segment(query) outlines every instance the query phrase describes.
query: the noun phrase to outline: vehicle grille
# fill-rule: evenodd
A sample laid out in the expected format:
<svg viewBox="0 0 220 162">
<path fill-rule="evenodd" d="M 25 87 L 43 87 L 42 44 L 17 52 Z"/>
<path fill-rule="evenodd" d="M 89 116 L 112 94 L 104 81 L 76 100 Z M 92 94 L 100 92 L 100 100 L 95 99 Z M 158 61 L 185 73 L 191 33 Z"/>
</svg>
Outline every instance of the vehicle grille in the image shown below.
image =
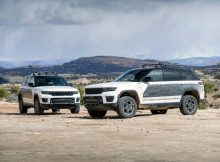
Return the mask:
<svg viewBox="0 0 220 162">
<path fill-rule="evenodd" d="M 102 98 L 101 96 L 93 96 L 89 97 L 84 97 L 84 104 L 94 104 L 94 105 L 98 104 L 102 104 L 103 103 Z"/>
<path fill-rule="evenodd" d="M 99 94 L 103 93 L 104 89 L 103 91 L 103 88 L 86 88 L 85 90 L 85 94 Z"/>
<path fill-rule="evenodd" d="M 49 93 L 53 96 L 73 96 L 71 95 L 76 94 L 76 92 L 72 91 L 53 91 L 55 92 L 51 92 Z"/>
<path fill-rule="evenodd" d="M 53 100 L 52 98 L 50 102 L 54 104 L 70 104 L 75 103 L 75 102 L 74 98 L 53 98 Z"/>
</svg>

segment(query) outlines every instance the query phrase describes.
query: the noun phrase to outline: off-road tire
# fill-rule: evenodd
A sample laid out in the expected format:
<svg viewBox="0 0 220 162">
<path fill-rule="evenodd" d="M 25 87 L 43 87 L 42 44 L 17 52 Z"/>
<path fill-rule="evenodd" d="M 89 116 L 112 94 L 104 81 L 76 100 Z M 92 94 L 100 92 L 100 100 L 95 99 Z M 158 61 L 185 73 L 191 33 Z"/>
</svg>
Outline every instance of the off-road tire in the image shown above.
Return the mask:
<svg viewBox="0 0 220 162">
<path fill-rule="evenodd" d="M 36 115 L 43 115 L 44 114 L 44 110 L 41 105 L 38 98 L 35 98 L 34 105 L 34 111 Z"/>
<path fill-rule="evenodd" d="M 19 106 L 19 112 L 22 114 L 26 114 L 28 110 L 28 108 L 26 105 L 25 107 L 23 101 L 22 97 L 20 97 L 18 98 Z"/>
<path fill-rule="evenodd" d="M 180 112 L 184 115 L 192 115 L 196 114 L 198 107 L 198 103 L 195 97 L 190 95 L 186 95 L 184 96 L 183 96 L 181 101 Z"/>
<path fill-rule="evenodd" d="M 80 111 L 80 105 L 77 105 L 75 109 L 70 109 L 71 113 L 74 114 L 78 114 Z"/>
<path fill-rule="evenodd" d="M 59 113 L 60 111 L 60 109 L 52 109 L 52 113 Z"/>
<path fill-rule="evenodd" d="M 125 97 L 121 97 L 118 102 L 118 106 L 117 113 L 120 118 L 132 118 L 135 114 L 137 110 L 137 106 L 136 102 L 132 97 L 128 96 L 123 96 Z"/>
<path fill-rule="evenodd" d="M 107 111 L 108 110 L 102 111 L 88 110 L 89 115 L 93 118 L 102 118 L 106 115 Z"/>
<path fill-rule="evenodd" d="M 166 114 L 168 110 L 167 109 L 163 109 L 161 110 L 150 110 L 153 115 L 158 114 Z"/>
</svg>

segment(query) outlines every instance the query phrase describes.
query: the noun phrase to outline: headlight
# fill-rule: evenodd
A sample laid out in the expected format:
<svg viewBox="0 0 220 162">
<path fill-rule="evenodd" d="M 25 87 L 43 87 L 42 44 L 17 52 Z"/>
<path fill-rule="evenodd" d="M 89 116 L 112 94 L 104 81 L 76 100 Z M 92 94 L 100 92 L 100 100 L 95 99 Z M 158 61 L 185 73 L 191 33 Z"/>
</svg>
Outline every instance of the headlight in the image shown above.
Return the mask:
<svg viewBox="0 0 220 162">
<path fill-rule="evenodd" d="M 109 87 L 107 88 L 103 88 L 103 92 L 112 91 L 114 91 L 118 88 L 116 87 Z"/>
<path fill-rule="evenodd" d="M 42 94 L 51 94 L 51 92 L 49 91 L 41 91 Z"/>
</svg>

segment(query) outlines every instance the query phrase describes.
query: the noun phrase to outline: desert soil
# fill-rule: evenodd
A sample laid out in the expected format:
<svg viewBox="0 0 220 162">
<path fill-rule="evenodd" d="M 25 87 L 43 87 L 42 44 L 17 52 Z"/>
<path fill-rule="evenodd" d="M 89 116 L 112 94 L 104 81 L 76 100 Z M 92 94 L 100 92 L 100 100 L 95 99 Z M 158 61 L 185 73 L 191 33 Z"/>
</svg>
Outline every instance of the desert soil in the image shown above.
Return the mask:
<svg viewBox="0 0 220 162">
<path fill-rule="evenodd" d="M 42 162 L 51 161 L 108 161 L 150 161 L 157 162 L 172 161 L 199 162 L 206 161 L 215 162 L 220 161 L 220 109 L 199 110 L 195 116 L 182 116 L 178 109 L 169 110 L 166 115 L 151 115 L 149 111 L 138 111 L 136 116 L 131 119 L 118 119 L 115 112 L 109 112 L 105 119 L 91 119 L 84 108 L 82 106 L 80 114 L 70 114 L 68 110 L 63 110 L 58 114 L 53 114 L 49 111 L 44 116 L 35 116 L 31 108 L 27 115 L 18 114 L 18 104 L 0 103 L 0 162 L 14 161 L 18 162 L 22 161 L 33 162 L 38 161 Z"/>
</svg>

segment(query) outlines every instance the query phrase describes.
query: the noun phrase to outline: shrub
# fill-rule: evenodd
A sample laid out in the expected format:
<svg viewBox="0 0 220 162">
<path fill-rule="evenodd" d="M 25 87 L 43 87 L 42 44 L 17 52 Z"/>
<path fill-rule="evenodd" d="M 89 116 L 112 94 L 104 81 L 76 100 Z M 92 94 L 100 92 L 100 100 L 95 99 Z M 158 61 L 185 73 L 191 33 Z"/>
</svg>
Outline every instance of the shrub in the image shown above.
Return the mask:
<svg viewBox="0 0 220 162">
<path fill-rule="evenodd" d="M 212 93 L 214 89 L 214 84 L 210 82 L 205 82 L 204 87 L 205 89 L 205 93 Z"/>
<path fill-rule="evenodd" d="M 5 98 L 7 95 L 7 91 L 4 89 L 0 87 L 0 99 Z"/>
<path fill-rule="evenodd" d="M 84 87 L 82 86 L 80 86 L 76 89 L 78 89 L 80 94 L 80 100 L 81 98 L 80 103 L 82 105 L 83 105 L 83 101 Z"/>
<path fill-rule="evenodd" d="M 213 78 L 216 79 L 220 80 L 220 75 L 217 75 Z"/>
<path fill-rule="evenodd" d="M 205 102 L 201 102 L 200 101 L 199 106 L 198 108 L 202 110 L 206 109 L 206 103 Z"/>
<path fill-rule="evenodd" d="M 9 91 L 11 92 L 9 93 L 16 94 L 17 94 L 19 89 L 19 87 L 17 86 L 12 86 Z"/>
<path fill-rule="evenodd" d="M 212 98 L 216 99 L 220 98 L 220 94 L 215 94 L 217 95 L 213 95 Z"/>
</svg>

